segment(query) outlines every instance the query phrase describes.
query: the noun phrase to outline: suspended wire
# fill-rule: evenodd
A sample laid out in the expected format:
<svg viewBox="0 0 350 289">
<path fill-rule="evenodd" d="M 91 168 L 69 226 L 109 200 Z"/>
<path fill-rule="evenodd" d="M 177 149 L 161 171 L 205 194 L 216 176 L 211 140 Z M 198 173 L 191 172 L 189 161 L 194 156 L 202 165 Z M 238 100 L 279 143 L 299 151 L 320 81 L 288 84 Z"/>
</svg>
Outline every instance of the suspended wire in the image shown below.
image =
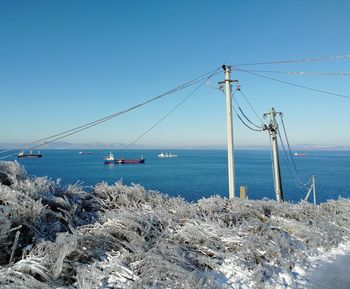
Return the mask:
<svg viewBox="0 0 350 289">
<path fill-rule="evenodd" d="M 10 158 L 17 155 L 17 153 L 15 153 L 1 157 L 0 156 L 0 160 Z"/>
<path fill-rule="evenodd" d="M 146 101 L 122 111 L 117 112 L 102 118 L 62 132 L 30 143 L 23 145 L 26 147 L 38 143 L 40 143 L 29 148 L 30 149 L 34 149 L 53 142 L 62 139 L 79 132 L 90 128 L 100 124 L 121 115 L 136 109 L 147 104 L 166 96 L 191 86 L 199 82 L 203 81 L 203 79 L 207 80 L 209 74 L 212 76 L 219 73 L 217 71 L 222 68 L 220 67 L 214 70 L 204 74 L 175 88 L 159 95 Z M 1 153 L 10 152 L 8 151 L 13 151 L 16 149 L 5 150 L 0 152 Z M 13 156 L 14 154 L 10 155 Z"/>
<path fill-rule="evenodd" d="M 294 167 L 294 173 L 292 173 L 291 168 L 292 167 L 286 150 L 283 140 L 280 133 L 279 129 L 277 129 L 277 132 L 282 146 L 285 158 L 287 162 L 287 168 L 290 175 L 294 178 L 296 182 L 299 187 L 303 188 L 309 185 L 310 181 L 306 183 L 304 183 L 299 180 L 297 170 L 295 165 L 294 160 L 292 156 L 291 157 Z"/>
<path fill-rule="evenodd" d="M 251 72 L 270 73 L 282 74 L 293 75 L 304 75 L 309 76 L 307 75 L 314 76 L 350 76 L 350 73 L 345 73 L 327 72 L 312 72 L 294 71 L 285 71 L 267 70 L 246 70 L 247 72 Z"/>
<path fill-rule="evenodd" d="M 308 58 L 296 59 L 288 60 L 272 61 L 264 62 L 248 63 L 236 64 L 230 65 L 234 67 L 241 66 L 249 66 L 258 65 L 277 64 L 295 63 L 306 62 L 312 62 L 325 61 L 342 60 L 346 60 L 350 59 L 350 55 L 341 55 L 340 56 L 336 56 L 316 57 Z"/>
<path fill-rule="evenodd" d="M 252 122 L 246 115 L 241 108 L 237 100 L 235 99 L 237 98 L 233 98 L 238 107 L 239 110 L 243 116 L 248 122 L 254 126 L 259 129 L 262 129 L 262 126 L 259 126 Z M 240 91 L 240 89 L 238 88 L 234 91 Z"/>
<path fill-rule="evenodd" d="M 214 72 L 213 74 L 203 81 L 192 91 L 176 105 L 166 114 L 159 120 L 142 134 L 124 148 L 121 152 L 122 153 L 127 149 L 130 147 L 147 134 L 159 124 L 169 116 L 179 107 L 191 97 L 195 92 L 199 90 L 199 88 L 203 86 L 213 75 L 214 77 Z"/>
<path fill-rule="evenodd" d="M 241 89 L 237 88 L 234 91 L 234 93 L 231 98 L 233 99 L 237 106 L 239 110 L 243 116 L 249 123 L 258 128 L 262 128 L 258 126 L 251 121 L 244 113 L 239 104 L 237 100 L 234 96 L 236 91 L 238 91 Z"/>
<path fill-rule="evenodd" d="M 237 89 L 235 89 L 231 97 L 234 100 L 242 114 L 243 115 L 244 115 L 247 120 L 255 126 L 259 128 L 260 129 L 257 129 L 253 128 L 246 123 L 241 117 L 238 112 L 232 104 L 231 106 L 232 110 L 236 113 L 236 115 L 238 118 L 242 123 L 245 126 L 249 129 L 253 131 L 259 132 L 263 131 L 262 127 L 257 126 L 248 119 L 243 112 L 239 105 L 234 96 Z"/>
<path fill-rule="evenodd" d="M 237 112 L 233 106 L 233 108 L 237 116 L 242 123 L 249 129 L 253 131 L 260 132 L 264 130 L 262 129 L 257 129 L 253 128 L 244 122 L 244 121 Z"/>
<path fill-rule="evenodd" d="M 210 81 L 210 78 L 208 78 L 206 82 L 207 85 L 211 88 L 217 90 L 222 90 L 221 87 L 222 86 L 217 86 L 213 85 Z"/>
<path fill-rule="evenodd" d="M 297 174 L 298 172 L 294 159 L 291 149 L 289 141 L 286 130 L 283 119 L 283 115 L 280 115 L 280 117 L 284 134 L 287 144 L 290 157 L 293 163 L 293 166 L 296 172 Z"/>
<path fill-rule="evenodd" d="M 260 121 L 263 126 L 265 125 L 265 124 L 262 118 L 258 115 L 256 111 L 249 101 L 248 99 L 242 91 L 241 87 L 239 90 L 239 91 L 242 95 L 252 110 L 255 115 Z"/>
<path fill-rule="evenodd" d="M 176 105 L 166 114 L 159 120 L 153 125 L 138 137 L 127 145 L 127 146 L 120 151 L 120 155 L 139 140 L 146 135 L 152 130 L 159 124 L 168 117 L 179 107 L 189 99 L 193 94 L 199 90 L 199 88 L 203 86 L 209 79 L 215 75 L 217 70 L 215 70 L 208 78 L 203 81 L 193 90 Z M 98 169 L 96 168 L 95 168 L 83 176 L 86 179 L 88 177 Z"/>
<path fill-rule="evenodd" d="M 253 128 L 246 123 L 245 122 L 241 117 L 233 106 L 232 107 L 232 108 L 235 112 L 237 116 L 242 123 L 244 125 L 249 129 L 253 131 L 260 132 L 264 130 L 262 129 L 257 129 Z"/>
<path fill-rule="evenodd" d="M 173 89 L 153 98 L 137 105 L 126 110 L 112 114 L 94 121 L 74 128 L 42 139 L 35 141 L 25 145 L 26 146 L 44 141 L 50 139 L 66 134 L 67 136 L 72 135 L 67 133 L 73 132 L 75 131 L 80 132 L 80 131 L 91 127 L 97 125 L 101 123 L 109 120 L 115 117 L 135 109 L 139 107 L 154 101 L 160 98 L 188 87 L 202 80 L 204 76 L 205 76 L 210 73 L 207 73 L 195 79 L 181 85 Z M 47 144 L 49 142 L 47 142 L 43 144 L 40 144 L 40 146 Z M 53 141 L 61 139 L 62 138 L 57 138 Z M 0 152 L 0 153 L 4 153 L 5 151 Z M 38 147 L 39 146 L 35 146 L 34 148 Z M 215 71 L 219 70 L 217 68 Z M 9 151 L 11 150 L 6 150 Z"/>
<path fill-rule="evenodd" d="M 239 110 L 243 116 L 248 122 L 254 126 L 259 129 L 262 129 L 263 127 L 264 126 L 259 126 L 254 123 L 248 118 L 240 107 L 239 106 Z"/>
<path fill-rule="evenodd" d="M 253 131 L 263 131 L 263 129 L 262 128 L 258 129 L 253 128 L 244 121 L 239 114 L 233 105 L 231 105 L 231 107 L 236 114 L 238 118 L 244 125 L 245 126 L 249 129 Z M 236 90 L 235 89 L 232 96 L 233 100 L 235 95 Z M 239 107 L 238 103 L 235 99 L 235 101 L 238 106 Z M 240 111 L 243 113 L 243 112 L 241 109 Z"/>
<path fill-rule="evenodd" d="M 291 166 L 290 161 L 285 148 L 284 143 L 281 137 L 279 130 L 278 129 L 276 130 L 281 143 L 284 154 L 285 160 L 286 158 L 287 165 L 287 169 L 291 177 L 295 177 L 294 178 L 296 181 L 298 186 L 299 186 L 299 182 L 298 182 L 296 177 L 296 173 L 294 171 L 294 175 L 291 170 Z"/>
<path fill-rule="evenodd" d="M 289 159 L 290 158 L 291 161 L 293 166 L 294 172 L 294 176 L 297 183 L 300 187 L 305 187 L 309 185 L 311 180 L 307 181 L 309 182 L 304 183 L 298 178 L 299 173 L 296 165 L 294 159 L 291 149 L 289 141 L 286 130 L 284 124 L 282 115 L 280 115 L 280 117 L 284 133 L 285 138 L 287 143 L 289 155 L 290 156 L 288 158 L 287 152 L 285 148 L 283 140 L 280 134 L 279 128 L 277 131 L 283 148 L 287 160 L 288 166 L 291 166 Z M 288 170 L 290 170 L 289 167 Z"/>
<path fill-rule="evenodd" d="M 350 96 L 340 94 L 322 90 L 317 89 L 308 87 L 302 85 L 296 84 L 278 79 L 273 78 L 260 74 L 256 73 L 241 69 L 236 69 L 236 70 L 247 73 L 253 75 L 261 77 L 266 79 L 271 80 L 282 83 L 292 86 L 301 88 L 317 92 L 330 95 L 336 96 L 348 99 L 350 99 Z"/>
<path fill-rule="evenodd" d="M 244 118 L 252 125 L 259 129 L 259 131 L 262 130 L 263 127 L 261 126 L 259 126 L 254 123 L 248 118 L 239 105 L 236 99 L 234 97 L 234 100 L 236 104 L 237 105 L 239 110 Z M 239 115 L 238 117 L 240 118 Z"/>
<path fill-rule="evenodd" d="M 287 143 L 289 154 L 293 164 L 293 166 L 297 175 L 298 176 L 299 172 L 298 173 L 297 167 L 295 163 L 294 156 L 293 156 L 289 140 L 285 126 L 283 118 L 283 115 L 280 115 L 280 117 L 285 138 Z M 310 184 L 311 180 L 308 182 L 303 184 L 300 180 L 299 177 L 298 179 L 299 183 L 305 186 L 309 184 Z"/>
</svg>

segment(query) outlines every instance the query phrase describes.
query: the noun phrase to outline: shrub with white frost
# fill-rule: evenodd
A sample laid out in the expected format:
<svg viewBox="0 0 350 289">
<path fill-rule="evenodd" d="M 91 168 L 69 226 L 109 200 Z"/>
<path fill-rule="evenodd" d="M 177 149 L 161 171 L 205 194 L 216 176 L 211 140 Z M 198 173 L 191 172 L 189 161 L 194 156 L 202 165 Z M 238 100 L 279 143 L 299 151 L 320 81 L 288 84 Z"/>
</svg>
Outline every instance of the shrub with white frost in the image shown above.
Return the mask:
<svg viewBox="0 0 350 289">
<path fill-rule="evenodd" d="M 120 182 L 110 185 L 103 183 L 98 184 L 89 192 L 84 191 L 78 184 L 62 187 L 58 181 L 53 181 L 45 177 L 30 177 L 17 162 L 0 162 L 0 288 L 7 288 L 200 288 L 300 288 L 303 281 L 300 268 L 308 269 L 312 265 L 310 257 L 318 258 L 322 251 L 327 252 L 348 240 L 350 233 L 350 201 L 345 199 L 333 200 L 317 206 L 303 202 L 299 204 L 279 203 L 270 200 L 252 201 L 231 200 L 216 196 L 190 203 L 181 198 L 171 198 L 158 192 L 146 190 L 139 185 L 125 186 Z"/>
</svg>

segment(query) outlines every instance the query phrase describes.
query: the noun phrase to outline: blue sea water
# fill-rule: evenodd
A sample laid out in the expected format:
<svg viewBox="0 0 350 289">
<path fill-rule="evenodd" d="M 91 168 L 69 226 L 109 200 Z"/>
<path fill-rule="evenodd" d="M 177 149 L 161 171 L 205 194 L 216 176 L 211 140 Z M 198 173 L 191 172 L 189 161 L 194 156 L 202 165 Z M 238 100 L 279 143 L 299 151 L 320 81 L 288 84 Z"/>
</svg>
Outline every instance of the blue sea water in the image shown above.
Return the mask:
<svg viewBox="0 0 350 289">
<path fill-rule="evenodd" d="M 142 155 L 146 160 L 145 164 L 127 165 L 103 165 L 103 158 L 110 152 L 105 150 L 88 150 L 93 154 L 79 154 L 79 150 L 40 150 L 44 157 L 40 159 L 31 158 L 18 159 L 18 162 L 24 166 L 29 175 L 42 176 L 47 176 L 53 179 L 60 178 L 63 185 L 82 181 L 84 186 L 91 186 L 103 181 L 112 184 L 119 180 L 128 185 L 132 183 L 140 184 L 148 189 L 157 190 L 172 196 L 180 196 L 189 201 L 193 201 L 214 195 L 228 196 L 227 165 L 227 154 L 225 150 L 172 150 L 179 156 L 175 158 L 158 158 L 159 150 L 129 150 L 123 153 L 123 158 L 138 158 Z M 316 174 L 317 203 L 321 203 L 329 199 L 336 199 L 340 196 L 350 198 L 350 151 L 308 151 L 305 156 L 294 158 L 300 181 L 307 182 L 312 174 Z M 275 198 L 271 162 L 271 152 L 266 150 L 236 150 L 235 157 L 236 194 L 239 194 L 239 185 L 247 186 L 249 199 Z M 293 170 L 281 155 L 281 170 L 283 187 L 285 199 L 292 202 L 299 202 L 306 194 L 308 187 L 299 186 L 291 173 Z M 119 151 L 113 151 L 117 158 Z"/>
</svg>

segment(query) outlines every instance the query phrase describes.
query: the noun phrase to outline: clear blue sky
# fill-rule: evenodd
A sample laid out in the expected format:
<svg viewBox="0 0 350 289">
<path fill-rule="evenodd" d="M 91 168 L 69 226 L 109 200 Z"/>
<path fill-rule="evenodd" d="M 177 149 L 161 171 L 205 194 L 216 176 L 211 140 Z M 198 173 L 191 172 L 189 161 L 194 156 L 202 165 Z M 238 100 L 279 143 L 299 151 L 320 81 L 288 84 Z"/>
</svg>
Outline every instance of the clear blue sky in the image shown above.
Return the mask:
<svg viewBox="0 0 350 289">
<path fill-rule="evenodd" d="M 148 99 L 226 63 L 231 64 L 335 55 L 350 54 L 350 1 L 230 1 L 183 0 L 171 1 L 15 1 L 0 1 L 0 98 L 1 102 L 0 127 L 0 142 L 29 142 L 68 129 L 129 107 Z M 284 113 L 291 144 L 350 145 L 350 100 L 311 92 L 236 72 L 232 78 L 239 79 L 243 91 L 259 114 L 266 112 L 273 106 Z M 155 146 L 179 146 L 224 145 L 226 141 L 225 114 L 225 98 L 219 91 L 205 85 L 172 115 L 141 140 L 139 144 Z M 119 142 L 128 143 L 140 135 L 162 117 L 190 91 L 185 91 L 154 103 L 97 127 L 64 140 L 68 142 Z M 269 76 L 320 89 L 350 95 L 350 77 L 300 76 L 269 74 Z M 252 69 L 350 73 L 350 61 L 340 61 L 248 67 Z M 234 119 L 236 145 L 255 145 L 268 144 L 268 134 L 249 131 L 236 119 Z M 220 74 L 210 81 L 213 86 L 224 77 Z"/>
</svg>

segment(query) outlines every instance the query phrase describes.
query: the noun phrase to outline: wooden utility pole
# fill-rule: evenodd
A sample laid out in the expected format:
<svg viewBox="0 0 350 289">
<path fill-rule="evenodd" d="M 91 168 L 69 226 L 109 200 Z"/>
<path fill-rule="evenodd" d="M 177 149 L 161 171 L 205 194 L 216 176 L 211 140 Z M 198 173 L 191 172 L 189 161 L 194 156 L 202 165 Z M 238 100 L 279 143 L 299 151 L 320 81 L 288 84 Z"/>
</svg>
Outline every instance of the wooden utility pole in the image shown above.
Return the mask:
<svg viewBox="0 0 350 289">
<path fill-rule="evenodd" d="M 275 117 L 276 115 L 280 115 L 283 113 L 279 112 L 276 112 L 274 108 L 273 107 L 269 113 L 264 113 L 264 117 L 270 116 L 270 120 L 269 127 L 268 125 L 267 129 L 269 132 L 272 146 L 273 160 L 274 185 L 275 188 L 276 198 L 277 201 L 280 202 L 284 201 L 284 197 L 282 187 L 281 175 L 280 171 L 279 158 L 278 151 L 277 134 L 278 126 Z"/>
</svg>

